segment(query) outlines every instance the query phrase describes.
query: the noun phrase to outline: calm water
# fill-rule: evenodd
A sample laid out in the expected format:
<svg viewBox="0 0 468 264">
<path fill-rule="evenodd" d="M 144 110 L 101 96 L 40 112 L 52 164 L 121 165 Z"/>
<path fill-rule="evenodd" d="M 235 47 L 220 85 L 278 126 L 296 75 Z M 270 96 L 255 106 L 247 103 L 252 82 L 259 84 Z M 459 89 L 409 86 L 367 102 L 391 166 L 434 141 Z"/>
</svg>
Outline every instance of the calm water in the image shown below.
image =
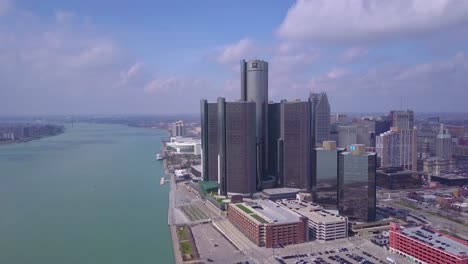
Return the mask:
<svg viewBox="0 0 468 264">
<path fill-rule="evenodd" d="M 154 156 L 159 147 L 160 136 L 165 136 L 164 132 L 147 129 L 108 125 L 88 125 L 82 124 L 68 129 L 66 133 L 55 137 L 19 144 L 0 147 L 0 263 L 16 264 L 31 263 L 49 264 L 88 263 L 174 263 L 170 233 L 167 224 L 168 186 L 160 186 L 159 181 L 162 174 L 161 162 L 155 161 Z"/>
</svg>

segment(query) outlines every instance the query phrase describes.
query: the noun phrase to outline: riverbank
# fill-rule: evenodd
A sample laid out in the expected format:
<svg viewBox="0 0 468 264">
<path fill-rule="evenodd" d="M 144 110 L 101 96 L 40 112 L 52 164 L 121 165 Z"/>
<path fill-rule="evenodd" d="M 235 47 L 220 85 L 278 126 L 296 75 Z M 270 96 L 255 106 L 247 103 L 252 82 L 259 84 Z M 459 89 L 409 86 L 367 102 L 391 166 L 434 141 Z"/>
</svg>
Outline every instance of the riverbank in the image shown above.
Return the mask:
<svg viewBox="0 0 468 264">
<path fill-rule="evenodd" d="M 3 146 L 15 144 L 17 144 L 29 142 L 42 139 L 53 137 L 60 135 L 66 132 L 65 130 L 62 132 L 57 134 L 51 135 L 47 135 L 36 137 L 24 138 L 16 140 L 10 141 L 0 141 L 0 147 Z"/>
</svg>

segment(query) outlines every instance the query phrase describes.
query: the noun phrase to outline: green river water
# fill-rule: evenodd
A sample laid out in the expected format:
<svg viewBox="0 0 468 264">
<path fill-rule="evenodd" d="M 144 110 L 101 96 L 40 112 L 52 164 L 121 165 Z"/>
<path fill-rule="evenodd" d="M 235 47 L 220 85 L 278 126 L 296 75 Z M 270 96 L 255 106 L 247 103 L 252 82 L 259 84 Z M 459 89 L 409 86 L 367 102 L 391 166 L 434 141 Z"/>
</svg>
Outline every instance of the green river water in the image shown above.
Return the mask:
<svg viewBox="0 0 468 264">
<path fill-rule="evenodd" d="M 142 263 L 173 263 L 174 259 L 170 234 L 167 222 L 167 214 L 169 185 L 159 186 L 159 180 L 163 173 L 162 162 L 155 160 L 155 154 L 160 148 L 160 138 L 167 134 L 163 131 L 115 125 L 77 124 L 73 127 L 68 127 L 65 133 L 57 136 L 19 144 L 0 146 L 0 263 L 11 264 L 31 264 Z"/>
</svg>

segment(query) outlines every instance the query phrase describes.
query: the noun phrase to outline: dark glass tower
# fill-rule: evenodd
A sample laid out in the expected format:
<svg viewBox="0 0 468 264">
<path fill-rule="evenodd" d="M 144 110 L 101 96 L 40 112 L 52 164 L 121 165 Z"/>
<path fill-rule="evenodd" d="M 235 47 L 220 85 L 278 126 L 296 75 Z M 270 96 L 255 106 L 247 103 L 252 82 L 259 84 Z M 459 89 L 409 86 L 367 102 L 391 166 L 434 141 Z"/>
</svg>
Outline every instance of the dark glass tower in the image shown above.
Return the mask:
<svg viewBox="0 0 468 264">
<path fill-rule="evenodd" d="M 218 150 L 219 160 L 218 164 L 220 175 L 221 194 L 233 193 L 244 194 L 250 194 L 256 191 L 256 168 L 255 115 L 255 102 L 225 102 L 225 98 L 218 98 L 218 126 L 219 152 Z"/>
<path fill-rule="evenodd" d="M 247 61 L 243 60 L 241 62 L 241 101 L 251 101 L 255 102 L 256 108 L 256 133 L 257 155 L 257 188 L 261 190 L 261 182 L 263 178 L 267 173 L 268 169 L 268 88 L 268 64 L 266 61 L 258 60 Z"/>
<path fill-rule="evenodd" d="M 350 152 L 343 152 L 339 154 L 338 189 L 338 209 L 340 214 L 348 217 L 351 219 L 359 221 L 375 221 L 376 217 L 376 153 L 365 152 L 365 146 L 360 144 L 350 146 Z"/>
<path fill-rule="evenodd" d="M 282 148 L 280 149 L 282 160 L 282 170 L 279 176 L 280 184 L 284 187 L 298 188 L 304 190 L 310 190 L 311 184 L 311 157 L 310 106 L 309 102 L 294 101 L 290 102 L 281 102 L 281 142 Z"/>
<path fill-rule="evenodd" d="M 324 141 L 328 141 L 330 137 L 330 105 L 326 93 L 321 93 L 320 98 L 315 109 L 315 141 L 317 147 Z"/>
<path fill-rule="evenodd" d="M 209 103 L 204 98 L 201 102 L 201 129 L 202 167 L 203 179 L 206 181 L 218 181 L 218 116 L 217 103 Z"/>
<path fill-rule="evenodd" d="M 336 141 L 323 141 L 323 147 L 315 149 L 316 153 L 316 166 L 314 172 L 314 177 L 315 179 L 312 186 L 313 201 L 327 209 L 338 209 L 338 172 L 339 166 L 338 162 L 340 153 L 345 150 L 342 148 L 336 148 Z"/>
</svg>

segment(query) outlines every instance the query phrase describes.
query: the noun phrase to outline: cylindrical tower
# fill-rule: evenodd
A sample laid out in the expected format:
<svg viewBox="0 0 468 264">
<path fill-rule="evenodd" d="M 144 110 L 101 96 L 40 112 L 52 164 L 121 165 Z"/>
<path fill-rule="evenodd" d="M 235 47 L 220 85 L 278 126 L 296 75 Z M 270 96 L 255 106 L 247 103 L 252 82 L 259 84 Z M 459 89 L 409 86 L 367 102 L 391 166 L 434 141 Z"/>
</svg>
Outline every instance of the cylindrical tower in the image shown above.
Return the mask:
<svg viewBox="0 0 468 264">
<path fill-rule="evenodd" d="M 246 69 L 243 69 L 241 64 L 241 72 L 245 71 L 245 80 L 240 79 L 243 82 L 241 95 L 245 101 L 252 101 L 256 103 L 256 131 L 258 155 L 257 168 L 258 173 L 257 178 L 259 182 L 258 187 L 261 188 L 260 184 L 261 180 L 266 173 L 268 166 L 267 160 L 268 146 L 267 142 L 268 134 L 267 130 L 268 124 L 268 113 L 267 115 L 268 107 L 268 64 L 266 61 L 258 60 L 251 60 L 244 64 Z"/>
</svg>

